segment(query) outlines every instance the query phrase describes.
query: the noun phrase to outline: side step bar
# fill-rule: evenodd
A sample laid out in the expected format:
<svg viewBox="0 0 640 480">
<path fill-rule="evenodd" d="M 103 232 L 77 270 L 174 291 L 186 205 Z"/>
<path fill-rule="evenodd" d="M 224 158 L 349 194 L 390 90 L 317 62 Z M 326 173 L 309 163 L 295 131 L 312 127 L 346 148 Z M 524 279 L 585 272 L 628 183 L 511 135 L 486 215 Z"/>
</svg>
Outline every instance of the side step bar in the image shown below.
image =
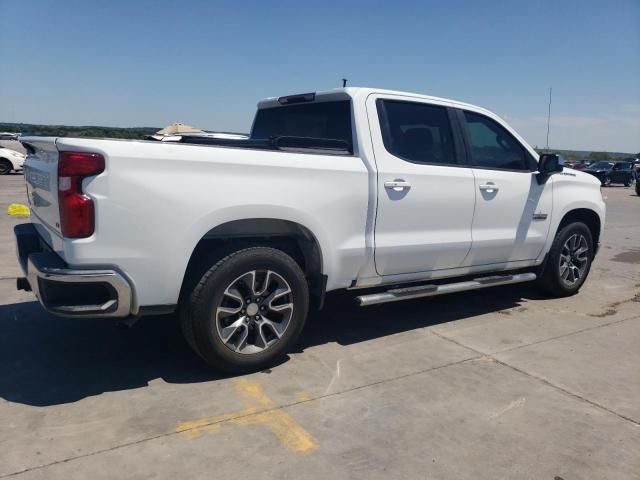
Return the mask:
<svg viewBox="0 0 640 480">
<path fill-rule="evenodd" d="M 392 302 L 446 294 L 451 293 L 480 289 L 495 286 L 521 283 L 535 280 L 537 278 L 535 273 L 520 273 L 522 274 L 487 276 L 468 281 L 436 285 L 423 285 L 411 287 L 394 289 L 383 292 L 364 295 L 355 297 L 360 306 L 366 306 Z"/>
</svg>

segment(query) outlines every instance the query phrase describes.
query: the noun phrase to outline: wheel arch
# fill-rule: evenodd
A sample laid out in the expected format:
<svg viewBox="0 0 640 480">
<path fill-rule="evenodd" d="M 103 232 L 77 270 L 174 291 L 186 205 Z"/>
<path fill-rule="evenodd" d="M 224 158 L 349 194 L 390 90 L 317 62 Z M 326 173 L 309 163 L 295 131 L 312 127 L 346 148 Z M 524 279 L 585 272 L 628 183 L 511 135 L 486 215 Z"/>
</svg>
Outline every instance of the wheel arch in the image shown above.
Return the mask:
<svg viewBox="0 0 640 480">
<path fill-rule="evenodd" d="M 596 211 L 588 208 L 575 208 L 565 213 L 558 226 L 557 231 L 559 231 L 565 226 L 572 222 L 579 221 L 585 224 L 589 229 L 591 233 L 594 247 L 597 250 L 599 244 L 602 224 L 600 217 Z"/>
<path fill-rule="evenodd" d="M 273 218 L 246 218 L 226 222 L 216 226 L 205 233 L 199 240 L 191 253 L 183 279 L 180 295 L 180 301 L 191 289 L 195 283 L 208 268 L 220 259 L 234 251 L 253 246 L 265 246 L 280 249 L 293 258 L 303 271 L 309 283 L 311 297 L 321 305 L 323 300 L 326 283 L 326 278 L 323 271 L 323 261 L 322 250 L 318 240 L 311 230 L 297 222 Z"/>
</svg>

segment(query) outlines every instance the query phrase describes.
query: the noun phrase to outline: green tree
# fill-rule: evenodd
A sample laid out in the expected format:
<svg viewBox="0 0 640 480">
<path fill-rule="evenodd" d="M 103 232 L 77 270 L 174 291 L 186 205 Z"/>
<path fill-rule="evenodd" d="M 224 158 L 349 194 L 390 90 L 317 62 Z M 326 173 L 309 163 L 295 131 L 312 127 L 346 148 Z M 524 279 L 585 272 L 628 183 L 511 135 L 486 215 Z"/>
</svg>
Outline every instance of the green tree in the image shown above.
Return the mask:
<svg viewBox="0 0 640 480">
<path fill-rule="evenodd" d="M 591 152 L 588 157 L 589 160 L 610 160 L 610 156 L 608 152 Z"/>
</svg>

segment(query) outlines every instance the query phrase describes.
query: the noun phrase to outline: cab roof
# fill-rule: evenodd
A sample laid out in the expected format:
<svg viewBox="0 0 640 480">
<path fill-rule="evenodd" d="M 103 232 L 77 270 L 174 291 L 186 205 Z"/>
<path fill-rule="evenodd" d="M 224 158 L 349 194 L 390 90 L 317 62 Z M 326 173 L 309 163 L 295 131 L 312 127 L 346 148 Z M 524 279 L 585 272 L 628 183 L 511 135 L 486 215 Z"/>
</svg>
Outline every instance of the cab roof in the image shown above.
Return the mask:
<svg viewBox="0 0 640 480">
<path fill-rule="evenodd" d="M 334 101 L 352 99 L 356 97 L 366 97 L 371 94 L 376 94 L 396 96 L 411 97 L 418 99 L 448 103 L 455 107 L 492 113 L 481 107 L 471 104 L 450 99 L 408 92 L 366 87 L 346 87 L 322 91 L 290 95 L 278 97 L 270 97 L 260 101 L 258 104 L 259 109 L 276 107 L 295 103 L 318 102 Z"/>
</svg>

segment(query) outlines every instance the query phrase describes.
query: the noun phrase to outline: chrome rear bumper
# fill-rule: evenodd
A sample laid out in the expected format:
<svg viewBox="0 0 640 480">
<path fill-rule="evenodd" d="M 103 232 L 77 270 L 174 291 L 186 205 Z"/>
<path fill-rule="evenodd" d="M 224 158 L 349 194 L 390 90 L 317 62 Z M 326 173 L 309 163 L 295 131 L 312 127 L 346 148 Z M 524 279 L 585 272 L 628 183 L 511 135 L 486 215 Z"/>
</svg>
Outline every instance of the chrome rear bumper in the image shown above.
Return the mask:
<svg viewBox="0 0 640 480">
<path fill-rule="evenodd" d="M 27 289 L 27 284 L 47 311 L 58 316 L 84 318 L 107 317 L 122 318 L 131 314 L 132 294 L 132 287 L 123 275 L 113 269 L 95 269 L 89 270 L 69 268 L 61 258 L 49 249 L 37 232 L 32 223 L 17 225 L 14 229 L 17 248 L 17 255 L 26 279 L 18 279 L 17 284 L 18 289 Z"/>
</svg>

